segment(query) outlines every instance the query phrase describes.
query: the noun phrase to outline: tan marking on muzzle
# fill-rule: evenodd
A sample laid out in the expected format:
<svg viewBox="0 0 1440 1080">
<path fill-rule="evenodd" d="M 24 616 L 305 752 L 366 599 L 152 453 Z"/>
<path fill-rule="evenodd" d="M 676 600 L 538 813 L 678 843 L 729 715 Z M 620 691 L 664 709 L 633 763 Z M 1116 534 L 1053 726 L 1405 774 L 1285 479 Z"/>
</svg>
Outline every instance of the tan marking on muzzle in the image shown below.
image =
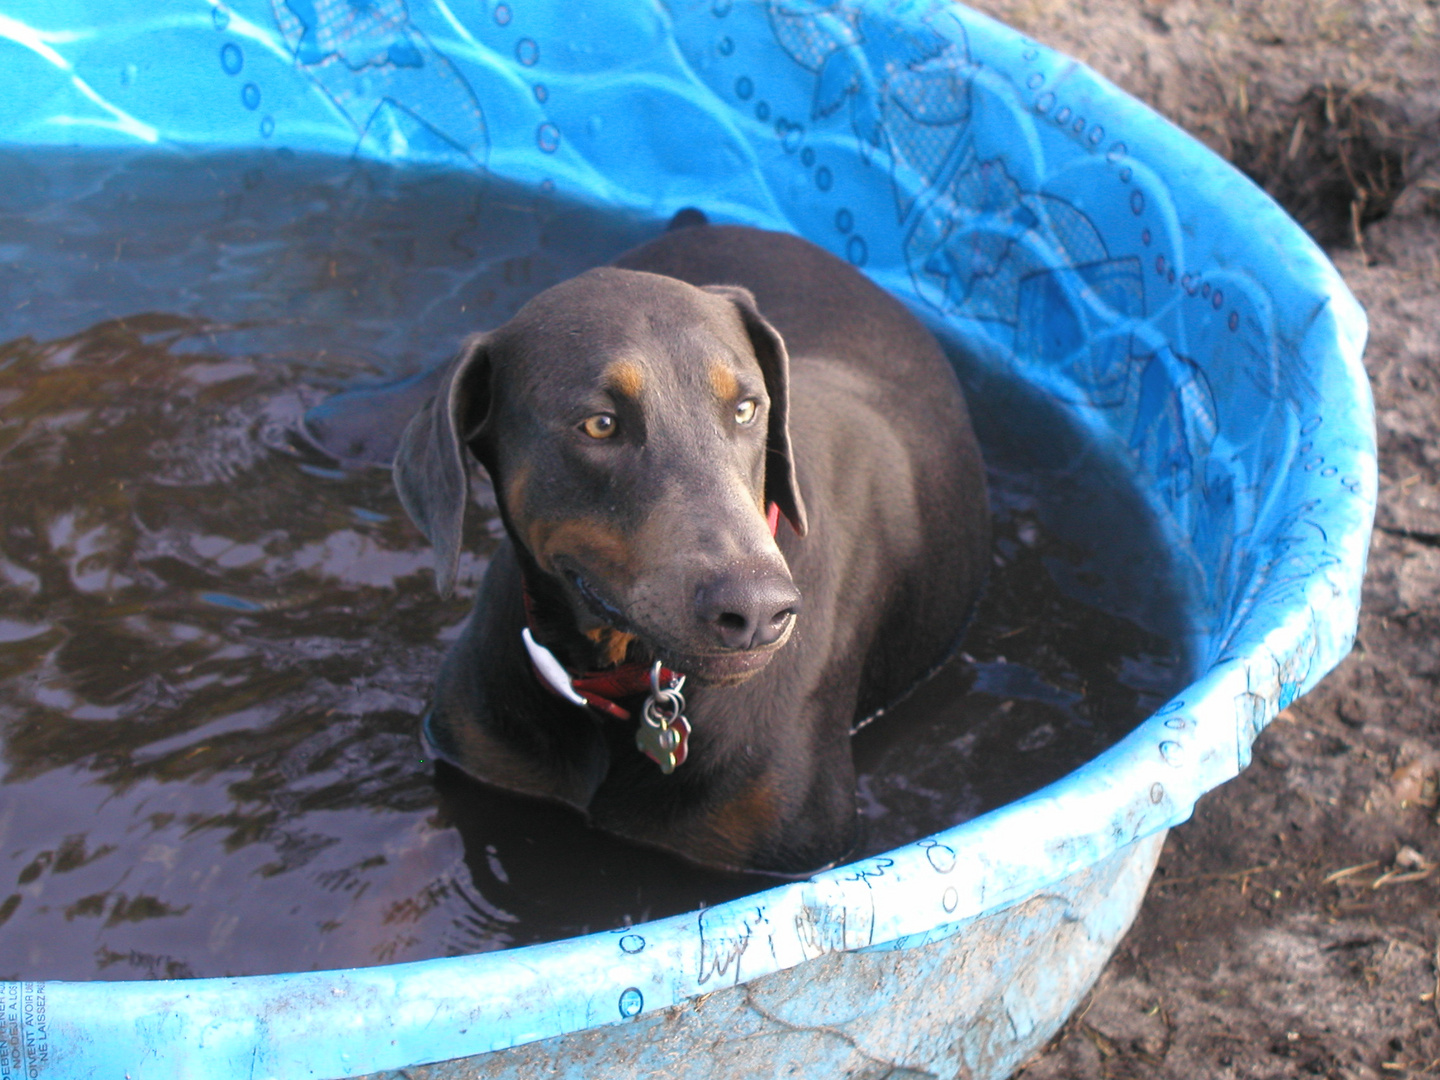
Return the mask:
<svg viewBox="0 0 1440 1080">
<path fill-rule="evenodd" d="M 554 559 L 560 555 L 571 555 L 584 565 L 629 579 L 632 575 L 633 548 L 625 534 L 610 526 L 584 518 L 553 521 L 540 520 L 531 523 L 524 529 L 527 546 L 542 570 L 555 574 Z"/>
<path fill-rule="evenodd" d="M 600 648 L 600 658 L 603 663 L 609 666 L 617 665 L 625 659 L 630 645 L 635 639 L 634 635 L 622 632 L 610 627 L 601 626 L 587 631 L 586 635 Z"/>
</svg>

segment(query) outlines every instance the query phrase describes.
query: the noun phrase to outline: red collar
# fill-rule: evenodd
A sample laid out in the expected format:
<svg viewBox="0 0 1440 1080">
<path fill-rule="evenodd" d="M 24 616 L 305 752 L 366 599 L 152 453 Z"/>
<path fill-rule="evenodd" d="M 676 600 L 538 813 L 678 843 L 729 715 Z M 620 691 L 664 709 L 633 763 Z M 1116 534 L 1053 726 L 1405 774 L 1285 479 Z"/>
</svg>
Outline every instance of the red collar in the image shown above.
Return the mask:
<svg viewBox="0 0 1440 1080">
<path fill-rule="evenodd" d="M 619 704 L 620 700 L 650 693 L 650 665 L 636 662 L 621 664 L 611 668 L 574 674 L 569 673 L 552 653 L 533 639 L 532 596 L 527 583 L 522 582 L 527 625 L 523 635 L 533 671 L 540 682 L 554 694 L 578 704 L 585 704 L 621 721 L 629 721 L 632 711 Z M 767 508 L 767 522 L 772 538 L 777 534 L 780 511 L 777 503 L 770 503 Z M 666 686 L 675 687 L 683 676 L 662 666 L 660 676 Z"/>
<path fill-rule="evenodd" d="M 626 663 L 602 671 L 588 672 L 571 678 L 571 686 L 590 706 L 622 721 L 631 719 L 631 711 L 618 704 L 618 700 L 650 693 L 650 666 L 642 663 Z M 676 687 L 682 676 L 662 666 L 659 679 L 664 687 Z"/>
</svg>

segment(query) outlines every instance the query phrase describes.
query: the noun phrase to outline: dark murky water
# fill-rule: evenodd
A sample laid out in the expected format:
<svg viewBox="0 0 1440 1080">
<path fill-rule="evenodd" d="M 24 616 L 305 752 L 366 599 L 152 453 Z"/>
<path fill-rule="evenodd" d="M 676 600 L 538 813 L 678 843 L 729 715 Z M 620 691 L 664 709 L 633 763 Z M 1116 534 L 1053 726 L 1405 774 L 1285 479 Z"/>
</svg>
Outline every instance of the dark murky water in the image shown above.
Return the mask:
<svg viewBox="0 0 1440 1080">
<path fill-rule="evenodd" d="M 401 511 L 383 470 L 339 470 L 292 437 L 301 412 L 335 386 L 405 373 L 443 358 L 465 332 L 501 321 L 532 293 L 649 237 L 659 226 L 449 176 L 414 176 L 283 153 L 202 159 L 57 153 L 0 160 L 0 486 L 0 977 L 88 979 L 240 974 L 372 964 L 499 948 L 603 929 L 738 896 L 769 882 L 702 873 L 587 830 L 569 811 L 495 794 L 420 759 L 415 727 L 441 654 L 466 612 L 494 529 L 476 514 L 460 595 L 443 604 L 432 593 L 428 551 Z M 978 662 L 954 665 L 856 738 L 869 851 L 882 850 L 979 813 L 1058 777 L 1120 737 L 1183 681 L 1170 570 L 1138 498 L 1093 462 L 1061 420 L 1014 386 L 972 387 L 993 462 L 998 518 L 995 577 L 966 649 Z M 1043 451 L 1005 432 L 1044 430 Z M 989 415 L 1027 419 L 990 429 Z"/>
</svg>

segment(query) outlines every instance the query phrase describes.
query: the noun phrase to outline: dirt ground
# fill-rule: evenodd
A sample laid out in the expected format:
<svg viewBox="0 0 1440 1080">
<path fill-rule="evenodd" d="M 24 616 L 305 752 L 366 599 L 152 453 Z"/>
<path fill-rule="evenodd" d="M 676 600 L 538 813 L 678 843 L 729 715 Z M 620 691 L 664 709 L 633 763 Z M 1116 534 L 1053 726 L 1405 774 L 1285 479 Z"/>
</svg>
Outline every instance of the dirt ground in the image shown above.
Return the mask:
<svg viewBox="0 0 1440 1080">
<path fill-rule="evenodd" d="M 1440 693 L 1440 440 L 1440 0 L 979 0 L 973 5 L 1084 61 L 1203 140 L 1263 184 L 1323 243 L 1369 314 L 1371 334 L 1365 358 L 1376 398 L 1380 453 L 1380 501 L 1357 647 L 1335 672 L 1262 734 L 1248 772 L 1201 800 L 1193 820 L 1172 832 L 1139 919 L 1079 1014 L 1018 1074 L 1026 1080 L 1217 1080 L 1314 1076 L 1348 1080 L 1440 1076 L 1440 823 Z"/>
</svg>

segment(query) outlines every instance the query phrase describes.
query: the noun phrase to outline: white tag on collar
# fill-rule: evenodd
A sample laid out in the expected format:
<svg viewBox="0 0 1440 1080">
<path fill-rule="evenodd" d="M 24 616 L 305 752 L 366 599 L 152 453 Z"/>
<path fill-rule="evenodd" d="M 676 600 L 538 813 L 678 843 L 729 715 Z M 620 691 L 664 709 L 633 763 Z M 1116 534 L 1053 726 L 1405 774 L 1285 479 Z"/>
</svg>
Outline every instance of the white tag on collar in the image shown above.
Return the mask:
<svg viewBox="0 0 1440 1080">
<path fill-rule="evenodd" d="M 568 674 L 555 656 L 546 648 L 535 641 L 528 626 L 522 629 L 522 638 L 530 658 L 536 670 L 546 682 L 552 688 L 561 696 L 579 706 L 587 706 L 588 702 L 574 690 Z"/>
</svg>

